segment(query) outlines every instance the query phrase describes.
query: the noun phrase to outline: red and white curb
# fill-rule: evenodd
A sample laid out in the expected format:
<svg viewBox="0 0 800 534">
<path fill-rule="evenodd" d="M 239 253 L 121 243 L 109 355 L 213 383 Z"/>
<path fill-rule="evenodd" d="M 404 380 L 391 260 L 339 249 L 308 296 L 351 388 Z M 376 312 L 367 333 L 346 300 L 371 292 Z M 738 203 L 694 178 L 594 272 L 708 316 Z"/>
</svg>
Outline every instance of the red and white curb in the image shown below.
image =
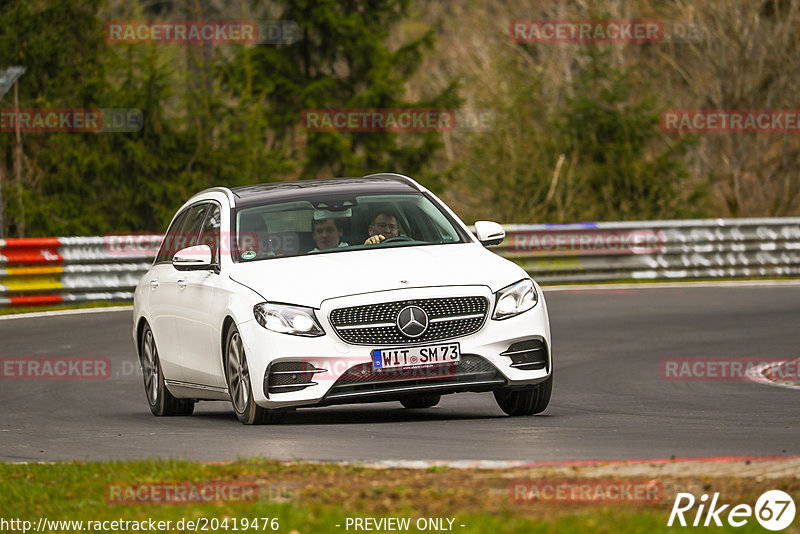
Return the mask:
<svg viewBox="0 0 800 534">
<path fill-rule="evenodd" d="M 796 390 L 800 390 L 800 375 L 796 370 L 793 376 L 786 372 L 776 372 L 776 365 L 766 363 L 755 368 L 753 373 L 748 375 L 748 379 L 759 383 Z M 777 367 L 780 369 L 784 369 L 790 366 L 794 366 L 795 370 L 800 369 L 800 357 L 792 361 L 785 361 L 780 363 Z"/>
</svg>

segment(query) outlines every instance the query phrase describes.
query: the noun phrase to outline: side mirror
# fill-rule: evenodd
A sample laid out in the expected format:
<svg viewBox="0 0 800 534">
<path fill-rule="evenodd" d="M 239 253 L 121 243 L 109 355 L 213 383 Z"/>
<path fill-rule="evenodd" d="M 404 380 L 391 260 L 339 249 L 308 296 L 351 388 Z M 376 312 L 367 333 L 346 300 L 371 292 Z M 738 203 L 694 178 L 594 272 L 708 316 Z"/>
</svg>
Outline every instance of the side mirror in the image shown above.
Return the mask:
<svg viewBox="0 0 800 534">
<path fill-rule="evenodd" d="M 501 225 L 495 222 L 489 221 L 477 221 L 474 226 L 476 235 L 480 243 L 485 246 L 499 245 L 504 240 L 505 236 L 505 231 Z"/>
<path fill-rule="evenodd" d="M 178 251 L 174 256 L 172 262 L 173 267 L 180 271 L 205 270 L 211 270 L 215 268 L 212 264 L 212 253 L 209 245 L 197 245 L 191 247 L 185 248 Z"/>
</svg>

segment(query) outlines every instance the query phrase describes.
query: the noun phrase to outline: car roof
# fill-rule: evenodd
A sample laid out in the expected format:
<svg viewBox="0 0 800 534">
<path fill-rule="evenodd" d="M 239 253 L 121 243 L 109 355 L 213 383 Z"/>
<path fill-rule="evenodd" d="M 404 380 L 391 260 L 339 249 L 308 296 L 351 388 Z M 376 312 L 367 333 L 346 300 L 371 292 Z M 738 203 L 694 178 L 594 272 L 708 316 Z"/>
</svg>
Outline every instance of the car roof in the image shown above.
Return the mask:
<svg viewBox="0 0 800 534">
<path fill-rule="evenodd" d="M 242 186 L 230 188 L 212 188 L 217 191 L 223 190 L 228 191 L 234 196 L 236 207 L 245 207 L 276 202 L 289 202 L 295 200 L 303 200 L 311 197 L 346 196 L 369 194 L 386 194 L 419 193 L 421 190 L 417 183 L 407 177 L 397 174 L 385 173 L 359 177 L 351 177 L 274 182 Z M 212 191 L 208 189 L 195 196 Z"/>
</svg>

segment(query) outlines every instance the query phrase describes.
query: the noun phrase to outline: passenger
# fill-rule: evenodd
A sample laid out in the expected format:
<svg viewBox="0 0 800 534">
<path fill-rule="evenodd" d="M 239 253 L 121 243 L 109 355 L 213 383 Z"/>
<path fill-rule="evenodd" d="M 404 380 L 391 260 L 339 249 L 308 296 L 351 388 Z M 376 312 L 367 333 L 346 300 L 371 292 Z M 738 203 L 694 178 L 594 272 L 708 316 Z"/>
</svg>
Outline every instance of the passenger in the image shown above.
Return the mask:
<svg viewBox="0 0 800 534">
<path fill-rule="evenodd" d="M 368 245 L 377 244 L 387 239 L 399 236 L 399 230 L 398 219 L 395 213 L 389 210 L 378 210 L 373 216 L 369 225 L 368 230 L 370 236 L 363 244 Z"/>
<path fill-rule="evenodd" d="M 337 248 L 343 248 L 349 246 L 348 243 L 341 241 L 343 230 L 343 221 L 339 218 L 327 218 L 329 219 L 312 220 L 312 237 L 317 246 L 309 252 L 315 252 Z"/>
<path fill-rule="evenodd" d="M 244 213 L 241 218 L 239 224 L 238 241 L 239 247 L 244 259 L 248 259 L 270 257 L 274 257 L 275 253 L 269 250 L 269 235 L 267 226 L 261 214 L 255 213 Z"/>
</svg>

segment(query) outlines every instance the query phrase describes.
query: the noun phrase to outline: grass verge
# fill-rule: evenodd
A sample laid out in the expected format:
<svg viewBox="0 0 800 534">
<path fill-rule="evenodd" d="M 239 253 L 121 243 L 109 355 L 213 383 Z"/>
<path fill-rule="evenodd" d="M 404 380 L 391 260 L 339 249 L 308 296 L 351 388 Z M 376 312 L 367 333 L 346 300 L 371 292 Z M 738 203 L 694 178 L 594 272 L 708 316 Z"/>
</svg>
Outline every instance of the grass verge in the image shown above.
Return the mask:
<svg viewBox="0 0 800 534">
<path fill-rule="evenodd" d="M 416 522 L 420 518 L 440 519 L 439 528 L 428 528 L 424 531 L 450 531 L 467 533 L 510 532 L 672 532 L 666 525 L 677 491 L 689 491 L 698 496 L 719 491 L 721 502 L 754 504 L 759 495 L 769 489 L 783 489 L 800 502 L 800 481 L 796 475 L 769 479 L 695 476 L 657 479 L 664 489 L 659 502 L 647 504 L 612 502 L 603 504 L 555 502 L 539 500 L 515 501 L 510 497 L 511 485 L 516 480 L 564 480 L 565 476 L 553 476 L 543 469 L 493 470 L 448 469 L 381 469 L 333 464 L 287 463 L 264 460 L 243 460 L 223 465 L 161 460 L 95 463 L 0 464 L 0 518 L 28 520 L 35 527 L 40 519 L 84 521 L 82 531 L 87 532 L 88 521 L 172 521 L 163 531 L 194 531 L 185 522 L 196 521 L 197 531 L 231 531 L 305 533 L 336 533 L 357 531 L 347 518 L 409 518 L 409 528 L 396 531 L 420 532 Z M 164 498 L 164 484 L 205 483 L 246 484 L 257 489 L 252 500 L 235 499 L 232 492 L 219 501 L 169 504 L 153 502 L 155 494 Z M 753 517 L 743 528 L 717 527 L 714 531 L 764 532 Z M 79 531 L 74 525 L 51 525 L 46 530 L 54 532 Z M 797 519 L 788 532 L 798 532 Z M 151 490 L 143 491 L 141 487 L 148 484 Z M 132 531 L 118 526 L 116 531 Z M 121 504 L 121 499 L 136 502 Z"/>
</svg>

